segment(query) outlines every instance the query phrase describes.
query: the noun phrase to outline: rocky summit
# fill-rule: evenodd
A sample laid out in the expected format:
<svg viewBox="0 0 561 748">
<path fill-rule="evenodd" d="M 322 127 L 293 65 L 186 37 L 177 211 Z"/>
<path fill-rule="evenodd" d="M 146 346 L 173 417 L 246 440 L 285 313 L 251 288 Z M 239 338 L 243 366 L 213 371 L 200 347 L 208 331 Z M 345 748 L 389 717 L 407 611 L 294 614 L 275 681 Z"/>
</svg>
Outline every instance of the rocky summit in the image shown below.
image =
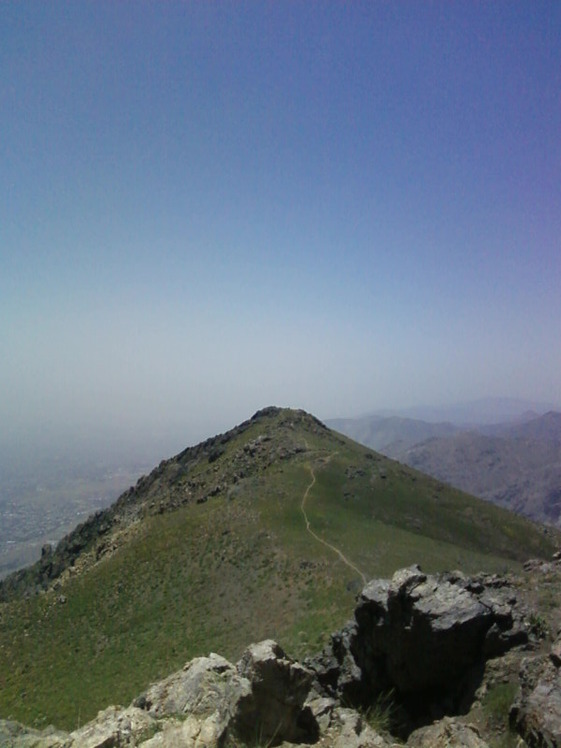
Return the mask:
<svg viewBox="0 0 561 748">
<path fill-rule="evenodd" d="M 316 745 L 325 748 L 388 748 L 405 745 L 415 748 L 555 747 L 561 745 L 561 643 L 558 627 L 561 562 L 530 561 L 519 577 L 490 574 L 467 576 L 459 572 L 430 575 L 416 565 L 397 571 L 392 578 L 369 581 L 358 597 L 352 621 L 331 636 L 329 645 L 319 655 L 297 662 L 271 639 L 250 645 L 235 665 L 216 653 L 191 660 L 179 671 L 150 686 L 127 707 L 109 706 L 90 722 L 71 732 L 29 729 L 14 721 L 0 721 L 0 745 L 17 748 L 194 748 Z"/>
</svg>

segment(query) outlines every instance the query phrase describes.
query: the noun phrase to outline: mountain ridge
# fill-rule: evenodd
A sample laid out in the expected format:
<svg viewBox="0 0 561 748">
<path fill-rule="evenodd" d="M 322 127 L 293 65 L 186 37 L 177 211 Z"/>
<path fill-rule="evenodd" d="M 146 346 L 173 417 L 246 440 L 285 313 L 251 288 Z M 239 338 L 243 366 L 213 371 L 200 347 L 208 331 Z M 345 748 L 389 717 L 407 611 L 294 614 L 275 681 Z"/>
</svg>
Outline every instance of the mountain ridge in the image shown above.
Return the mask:
<svg viewBox="0 0 561 748">
<path fill-rule="evenodd" d="M 108 508 L 80 526 L 31 567 L 3 580 L 0 608 L 0 713 L 39 727 L 46 720 L 67 728 L 109 703 L 126 702 L 148 684 L 211 649 L 236 660 L 247 642 L 271 637 L 295 657 L 319 650 L 328 634 L 347 620 L 364 577 L 389 576 L 398 568 L 419 562 L 430 572 L 451 568 L 492 572 L 518 569 L 528 556 L 551 557 L 561 536 L 442 484 L 335 433 L 304 411 L 274 408 L 262 410 L 233 429 L 165 460 Z"/>
<path fill-rule="evenodd" d="M 34 581 L 42 587 L 58 578 L 82 554 L 88 551 L 96 540 L 105 535 L 116 525 L 127 525 L 146 515 L 173 510 L 192 501 L 202 503 L 224 490 L 224 479 L 215 481 L 201 494 L 196 483 L 189 481 L 187 491 L 181 491 L 178 487 L 183 465 L 207 459 L 209 464 L 215 463 L 224 452 L 224 445 L 265 419 L 281 415 L 283 409 L 276 406 L 269 406 L 259 410 L 250 418 L 226 432 L 210 437 L 196 445 L 184 449 L 172 457 L 161 461 L 149 474 L 140 477 L 136 484 L 123 492 L 110 507 L 96 512 L 72 531 L 59 542 L 54 550 L 44 546 L 41 559 L 31 566 L 13 573 L 0 582 L 0 601 L 7 599 Z M 241 470 L 234 466 L 230 479 L 233 483 L 258 469 L 259 461 L 255 459 L 258 450 L 250 448 L 251 464 L 246 459 Z M 300 418 L 310 419 L 313 428 L 326 428 L 318 419 L 298 409 L 294 413 Z M 288 447 L 279 457 L 284 458 L 291 453 Z M 103 555 L 104 547 L 98 550 L 98 557 Z"/>
<path fill-rule="evenodd" d="M 368 416 L 397 416 L 432 422 L 448 421 L 465 428 L 475 425 L 490 424 L 502 422 L 516 422 L 524 412 L 533 412 L 537 415 L 542 414 L 550 410 L 559 410 L 559 404 L 543 401 L 539 402 L 520 398 L 508 397 L 482 397 L 478 399 L 452 403 L 445 405 L 423 405 L 400 408 L 379 409 L 375 412 L 366 414 Z"/>
</svg>

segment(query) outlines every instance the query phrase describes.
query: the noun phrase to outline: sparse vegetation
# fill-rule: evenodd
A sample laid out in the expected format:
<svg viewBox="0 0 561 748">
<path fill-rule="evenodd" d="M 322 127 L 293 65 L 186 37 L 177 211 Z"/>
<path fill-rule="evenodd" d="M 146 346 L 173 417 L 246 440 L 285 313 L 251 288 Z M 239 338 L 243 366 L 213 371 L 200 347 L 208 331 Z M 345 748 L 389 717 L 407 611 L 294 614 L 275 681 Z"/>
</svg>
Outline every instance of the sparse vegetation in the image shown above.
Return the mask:
<svg viewBox="0 0 561 748">
<path fill-rule="evenodd" d="M 267 736 L 263 727 L 263 725 L 257 722 L 254 728 L 253 734 L 247 738 L 243 740 L 235 736 L 229 736 L 226 740 L 226 748 L 271 748 L 277 744 L 278 744 L 277 734 L 279 727 L 271 736 Z"/>
<path fill-rule="evenodd" d="M 522 741 L 519 735 L 511 731 L 509 727 L 504 733 L 490 740 L 489 744 L 489 748 L 525 748 L 525 744 Z"/>
<path fill-rule="evenodd" d="M 490 743 L 490 748 L 515 748 L 520 745 L 520 738 L 511 728 L 509 724 L 509 712 L 519 688 L 518 684 L 513 682 L 494 684 L 487 692 L 483 701 L 483 710 L 489 731 L 495 736 Z"/>
<path fill-rule="evenodd" d="M 537 639 L 546 639 L 549 635 L 549 626 L 544 616 L 539 613 L 531 613 L 529 620 L 529 624 L 530 634 Z"/>
<path fill-rule="evenodd" d="M 507 682 L 493 685 L 487 692 L 483 701 L 483 707 L 486 717 L 490 720 L 506 725 L 508 722 L 508 716 L 510 708 L 516 696 L 518 689 L 518 683 Z"/>
<path fill-rule="evenodd" d="M 394 695 L 391 690 L 390 692 L 379 695 L 374 703 L 363 709 L 362 714 L 368 725 L 377 732 L 382 734 L 389 733 L 396 715 L 396 710 L 394 702 Z"/>
</svg>

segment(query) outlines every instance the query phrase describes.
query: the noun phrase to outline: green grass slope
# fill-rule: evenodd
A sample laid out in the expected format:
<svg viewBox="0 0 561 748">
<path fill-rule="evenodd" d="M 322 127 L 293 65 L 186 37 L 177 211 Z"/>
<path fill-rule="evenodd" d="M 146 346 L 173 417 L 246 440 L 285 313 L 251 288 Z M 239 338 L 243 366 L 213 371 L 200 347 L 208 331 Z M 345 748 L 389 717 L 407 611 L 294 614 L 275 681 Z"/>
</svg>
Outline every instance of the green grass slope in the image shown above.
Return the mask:
<svg viewBox="0 0 561 748">
<path fill-rule="evenodd" d="M 355 595 L 366 578 L 390 575 L 396 568 L 418 562 L 428 571 L 457 568 L 467 571 L 516 569 L 528 556 L 550 556 L 560 537 L 506 511 L 458 492 L 338 435 L 301 411 L 267 409 L 227 434 L 214 438 L 165 462 L 131 489 L 109 510 L 95 517 L 62 542 L 56 553 L 6 581 L 0 591 L 0 717 L 16 719 L 39 727 L 51 722 L 62 728 L 76 728 L 110 703 L 127 703 L 151 682 L 181 667 L 188 658 L 214 651 L 235 660 L 249 642 L 273 636 L 295 657 L 316 651 L 352 612 Z"/>
</svg>

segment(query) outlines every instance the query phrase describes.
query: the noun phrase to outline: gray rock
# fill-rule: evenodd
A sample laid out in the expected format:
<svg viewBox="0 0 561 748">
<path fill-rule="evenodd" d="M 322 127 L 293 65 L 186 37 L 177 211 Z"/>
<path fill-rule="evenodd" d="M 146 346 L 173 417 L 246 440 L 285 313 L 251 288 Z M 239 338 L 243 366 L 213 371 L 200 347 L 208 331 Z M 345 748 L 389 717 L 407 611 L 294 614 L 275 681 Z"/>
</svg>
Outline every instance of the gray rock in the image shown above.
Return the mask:
<svg viewBox="0 0 561 748">
<path fill-rule="evenodd" d="M 355 660 L 351 650 L 351 643 L 356 636 L 357 622 L 351 622 L 341 630 L 331 635 L 330 646 L 317 656 L 307 659 L 304 663 L 314 674 L 323 690 L 346 703 L 357 703 L 361 702 L 362 684 L 362 673 Z"/>
<path fill-rule="evenodd" d="M 158 732 L 152 737 L 140 744 L 144 748 L 215 748 L 221 743 L 223 735 L 222 726 L 218 723 L 217 714 L 201 718 L 191 715 L 184 721 L 172 720 L 166 720 L 161 724 Z"/>
<path fill-rule="evenodd" d="M 492 611 L 462 586 L 444 578 L 426 577 L 415 570 L 406 575 L 402 571 L 395 575 L 389 588 L 387 601 L 388 611 L 384 647 L 381 653 L 385 658 L 386 671 L 390 681 L 402 693 L 411 693 L 426 689 L 441 688 L 461 677 L 480 655 L 486 632 L 492 625 Z"/>
<path fill-rule="evenodd" d="M 519 696 L 511 708 L 510 717 L 511 726 L 517 730 L 531 748 L 558 748 L 561 744 L 561 672 L 551 657 L 541 656 L 524 660 L 520 672 L 521 691 Z"/>
<path fill-rule="evenodd" d="M 154 719 L 144 711 L 133 706 L 126 709 L 115 706 L 111 706 L 99 713 L 94 720 L 70 734 L 71 741 L 68 748 L 76 748 L 132 748 L 142 742 L 157 726 Z"/>
<path fill-rule="evenodd" d="M 407 742 L 408 748 L 488 748 L 488 744 L 482 740 L 476 728 L 456 721 L 450 718 L 445 718 L 427 727 L 420 728 L 411 733 Z"/>
<path fill-rule="evenodd" d="M 390 748 L 394 744 L 389 742 L 368 725 L 364 719 L 356 711 L 349 709 L 339 708 L 334 716 L 334 720 L 329 737 L 329 744 L 336 748 Z"/>
<path fill-rule="evenodd" d="M 9 720 L 0 720 L 0 745 L 3 748 L 66 748 L 69 744 L 70 740 L 68 734 L 54 729 L 53 727 L 49 727 L 44 730 L 36 730 L 25 726 L 17 722 Z"/>
<path fill-rule="evenodd" d="M 237 666 L 238 674 L 242 682 L 237 685 L 242 687 L 244 681 L 249 687 L 239 689 L 235 698 L 230 700 L 229 709 L 232 716 L 231 729 L 244 741 L 263 741 L 275 746 L 283 741 L 315 743 L 319 736 L 319 725 L 307 700 L 313 690 L 313 674 L 307 668 L 288 657 L 277 643 L 270 639 L 248 647 Z"/>
<path fill-rule="evenodd" d="M 198 657 L 187 663 L 182 670 L 155 684 L 133 702 L 134 705 L 149 712 L 152 717 L 159 718 L 165 715 L 210 714 L 218 708 L 224 700 L 229 680 L 236 672 L 235 667 L 224 658 L 212 652 L 208 657 Z"/>
<path fill-rule="evenodd" d="M 319 696 L 314 693 L 306 702 L 305 705 L 311 712 L 318 725 L 320 732 L 323 732 L 328 729 L 332 722 L 333 718 L 333 713 L 337 706 L 337 702 L 333 698 Z"/>
<path fill-rule="evenodd" d="M 525 612 L 512 585 L 505 578 L 486 575 L 469 578 L 459 572 L 435 575 L 425 575 L 417 565 L 397 571 L 391 580 L 375 580 L 366 585 L 359 597 L 354 620 L 332 638 L 328 649 L 309 663 L 325 692 L 352 704 L 369 703 L 376 694 L 393 690 L 397 698 L 414 712 L 414 721 L 427 720 L 439 713 L 452 713 L 467 702 L 477 685 L 474 681 L 486 659 L 501 655 L 514 646 L 527 642 L 528 634 L 524 619 Z"/>
</svg>

